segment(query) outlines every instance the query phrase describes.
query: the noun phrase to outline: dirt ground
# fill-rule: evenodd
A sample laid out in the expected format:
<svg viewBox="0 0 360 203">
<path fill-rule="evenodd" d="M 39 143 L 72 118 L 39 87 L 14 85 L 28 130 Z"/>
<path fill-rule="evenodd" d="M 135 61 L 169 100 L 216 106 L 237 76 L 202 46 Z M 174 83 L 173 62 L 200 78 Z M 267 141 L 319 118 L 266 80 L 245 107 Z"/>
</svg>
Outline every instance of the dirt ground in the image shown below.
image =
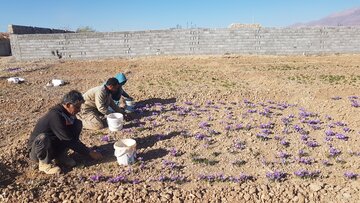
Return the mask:
<svg viewBox="0 0 360 203">
<path fill-rule="evenodd" d="M 19 62 L 10 57 L 0 58 L 0 202 L 356 202 L 360 201 L 359 167 L 360 159 L 360 107 L 359 95 L 360 77 L 360 55 L 302 56 L 227 56 L 190 56 L 148 57 L 129 59 L 78 60 L 66 61 L 41 61 Z M 37 165 L 29 160 L 26 142 L 37 120 L 69 90 L 76 89 L 83 92 L 92 87 L 99 85 L 118 72 L 124 72 L 129 79 L 124 88 L 137 102 L 136 112 L 131 115 L 133 119 L 125 121 L 123 130 L 118 132 L 82 130 L 81 140 L 89 147 L 95 147 L 106 157 L 102 161 L 96 162 L 71 152 L 72 157 L 77 161 L 77 166 L 71 169 L 62 166 L 63 173 L 58 176 L 44 175 L 36 169 Z M 137 142 L 137 162 L 129 166 L 119 166 L 113 154 L 113 142 L 123 138 L 134 138 Z M 66 80 L 67 84 L 59 87 L 46 87 L 47 82 L 54 78 Z M 25 83 L 15 84 L 7 82 L 8 77 L 21 77 L 25 79 Z M 110 141 L 103 141 L 104 136 L 108 136 Z"/>
</svg>

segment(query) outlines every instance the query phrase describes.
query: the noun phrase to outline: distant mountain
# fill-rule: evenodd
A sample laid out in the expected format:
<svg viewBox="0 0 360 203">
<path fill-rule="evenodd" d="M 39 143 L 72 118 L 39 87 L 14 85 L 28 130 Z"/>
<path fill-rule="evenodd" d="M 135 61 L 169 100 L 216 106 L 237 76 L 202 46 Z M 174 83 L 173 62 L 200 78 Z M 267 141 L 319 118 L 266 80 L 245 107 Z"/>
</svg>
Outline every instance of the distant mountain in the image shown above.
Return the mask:
<svg viewBox="0 0 360 203">
<path fill-rule="evenodd" d="M 340 12 L 332 14 L 324 18 L 318 20 L 312 21 L 305 23 L 298 23 L 288 26 L 291 27 L 314 27 L 335 26 L 360 26 L 360 7 L 358 8 L 354 8 L 350 9 Z"/>
</svg>

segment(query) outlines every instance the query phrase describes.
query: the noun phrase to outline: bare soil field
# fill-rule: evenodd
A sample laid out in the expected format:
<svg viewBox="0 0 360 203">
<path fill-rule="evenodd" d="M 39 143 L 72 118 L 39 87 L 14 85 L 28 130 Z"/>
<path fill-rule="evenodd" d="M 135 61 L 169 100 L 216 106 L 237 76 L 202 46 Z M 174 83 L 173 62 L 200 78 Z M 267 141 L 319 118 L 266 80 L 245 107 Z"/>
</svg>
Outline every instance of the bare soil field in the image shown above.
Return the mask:
<svg viewBox="0 0 360 203">
<path fill-rule="evenodd" d="M 119 59 L 19 62 L 9 57 L 0 57 L 0 202 L 360 202 L 360 142 L 360 100 L 359 96 L 360 76 L 360 55 L 302 56 L 228 56 L 190 56 L 148 57 L 129 59 Z M 37 171 L 37 165 L 29 160 L 26 142 L 37 120 L 67 92 L 74 89 L 84 92 L 90 88 L 99 85 L 119 72 L 125 73 L 129 80 L 124 88 L 138 103 L 131 120 L 126 121 L 122 130 L 118 132 L 83 130 L 81 139 L 86 145 L 95 147 L 106 157 L 98 163 L 84 158 L 74 152 L 70 155 L 78 162 L 75 168 L 62 168 L 63 172 L 60 176 L 50 176 Z M 119 166 L 114 155 L 113 142 L 123 138 L 134 138 L 137 142 L 137 159 L 134 165 Z M 67 84 L 59 87 L 46 87 L 47 82 L 54 78 L 66 80 Z M 19 84 L 8 83 L 7 77 L 23 77 L 26 82 Z"/>
</svg>

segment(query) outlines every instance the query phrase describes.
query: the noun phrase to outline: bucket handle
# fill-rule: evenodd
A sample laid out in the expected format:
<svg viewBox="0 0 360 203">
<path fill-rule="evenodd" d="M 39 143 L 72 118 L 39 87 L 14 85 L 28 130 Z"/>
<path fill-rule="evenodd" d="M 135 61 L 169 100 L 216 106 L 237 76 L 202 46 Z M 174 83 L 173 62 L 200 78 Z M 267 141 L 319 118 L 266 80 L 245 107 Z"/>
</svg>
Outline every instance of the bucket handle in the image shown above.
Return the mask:
<svg viewBox="0 0 360 203">
<path fill-rule="evenodd" d="M 122 156 L 127 153 L 133 151 L 129 149 L 131 148 L 122 148 L 124 149 L 115 150 L 115 153 L 114 153 L 116 157 Z"/>
</svg>

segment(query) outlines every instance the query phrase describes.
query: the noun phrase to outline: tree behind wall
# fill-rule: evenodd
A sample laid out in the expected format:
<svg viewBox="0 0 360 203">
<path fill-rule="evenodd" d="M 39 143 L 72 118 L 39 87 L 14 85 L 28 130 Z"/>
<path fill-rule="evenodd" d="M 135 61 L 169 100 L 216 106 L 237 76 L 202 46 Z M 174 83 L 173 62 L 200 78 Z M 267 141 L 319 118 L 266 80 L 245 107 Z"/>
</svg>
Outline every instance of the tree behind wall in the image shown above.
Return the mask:
<svg viewBox="0 0 360 203">
<path fill-rule="evenodd" d="M 84 26 L 86 27 L 81 27 L 77 28 L 76 33 L 92 32 L 96 32 L 96 30 L 89 26 Z"/>
</svg>

